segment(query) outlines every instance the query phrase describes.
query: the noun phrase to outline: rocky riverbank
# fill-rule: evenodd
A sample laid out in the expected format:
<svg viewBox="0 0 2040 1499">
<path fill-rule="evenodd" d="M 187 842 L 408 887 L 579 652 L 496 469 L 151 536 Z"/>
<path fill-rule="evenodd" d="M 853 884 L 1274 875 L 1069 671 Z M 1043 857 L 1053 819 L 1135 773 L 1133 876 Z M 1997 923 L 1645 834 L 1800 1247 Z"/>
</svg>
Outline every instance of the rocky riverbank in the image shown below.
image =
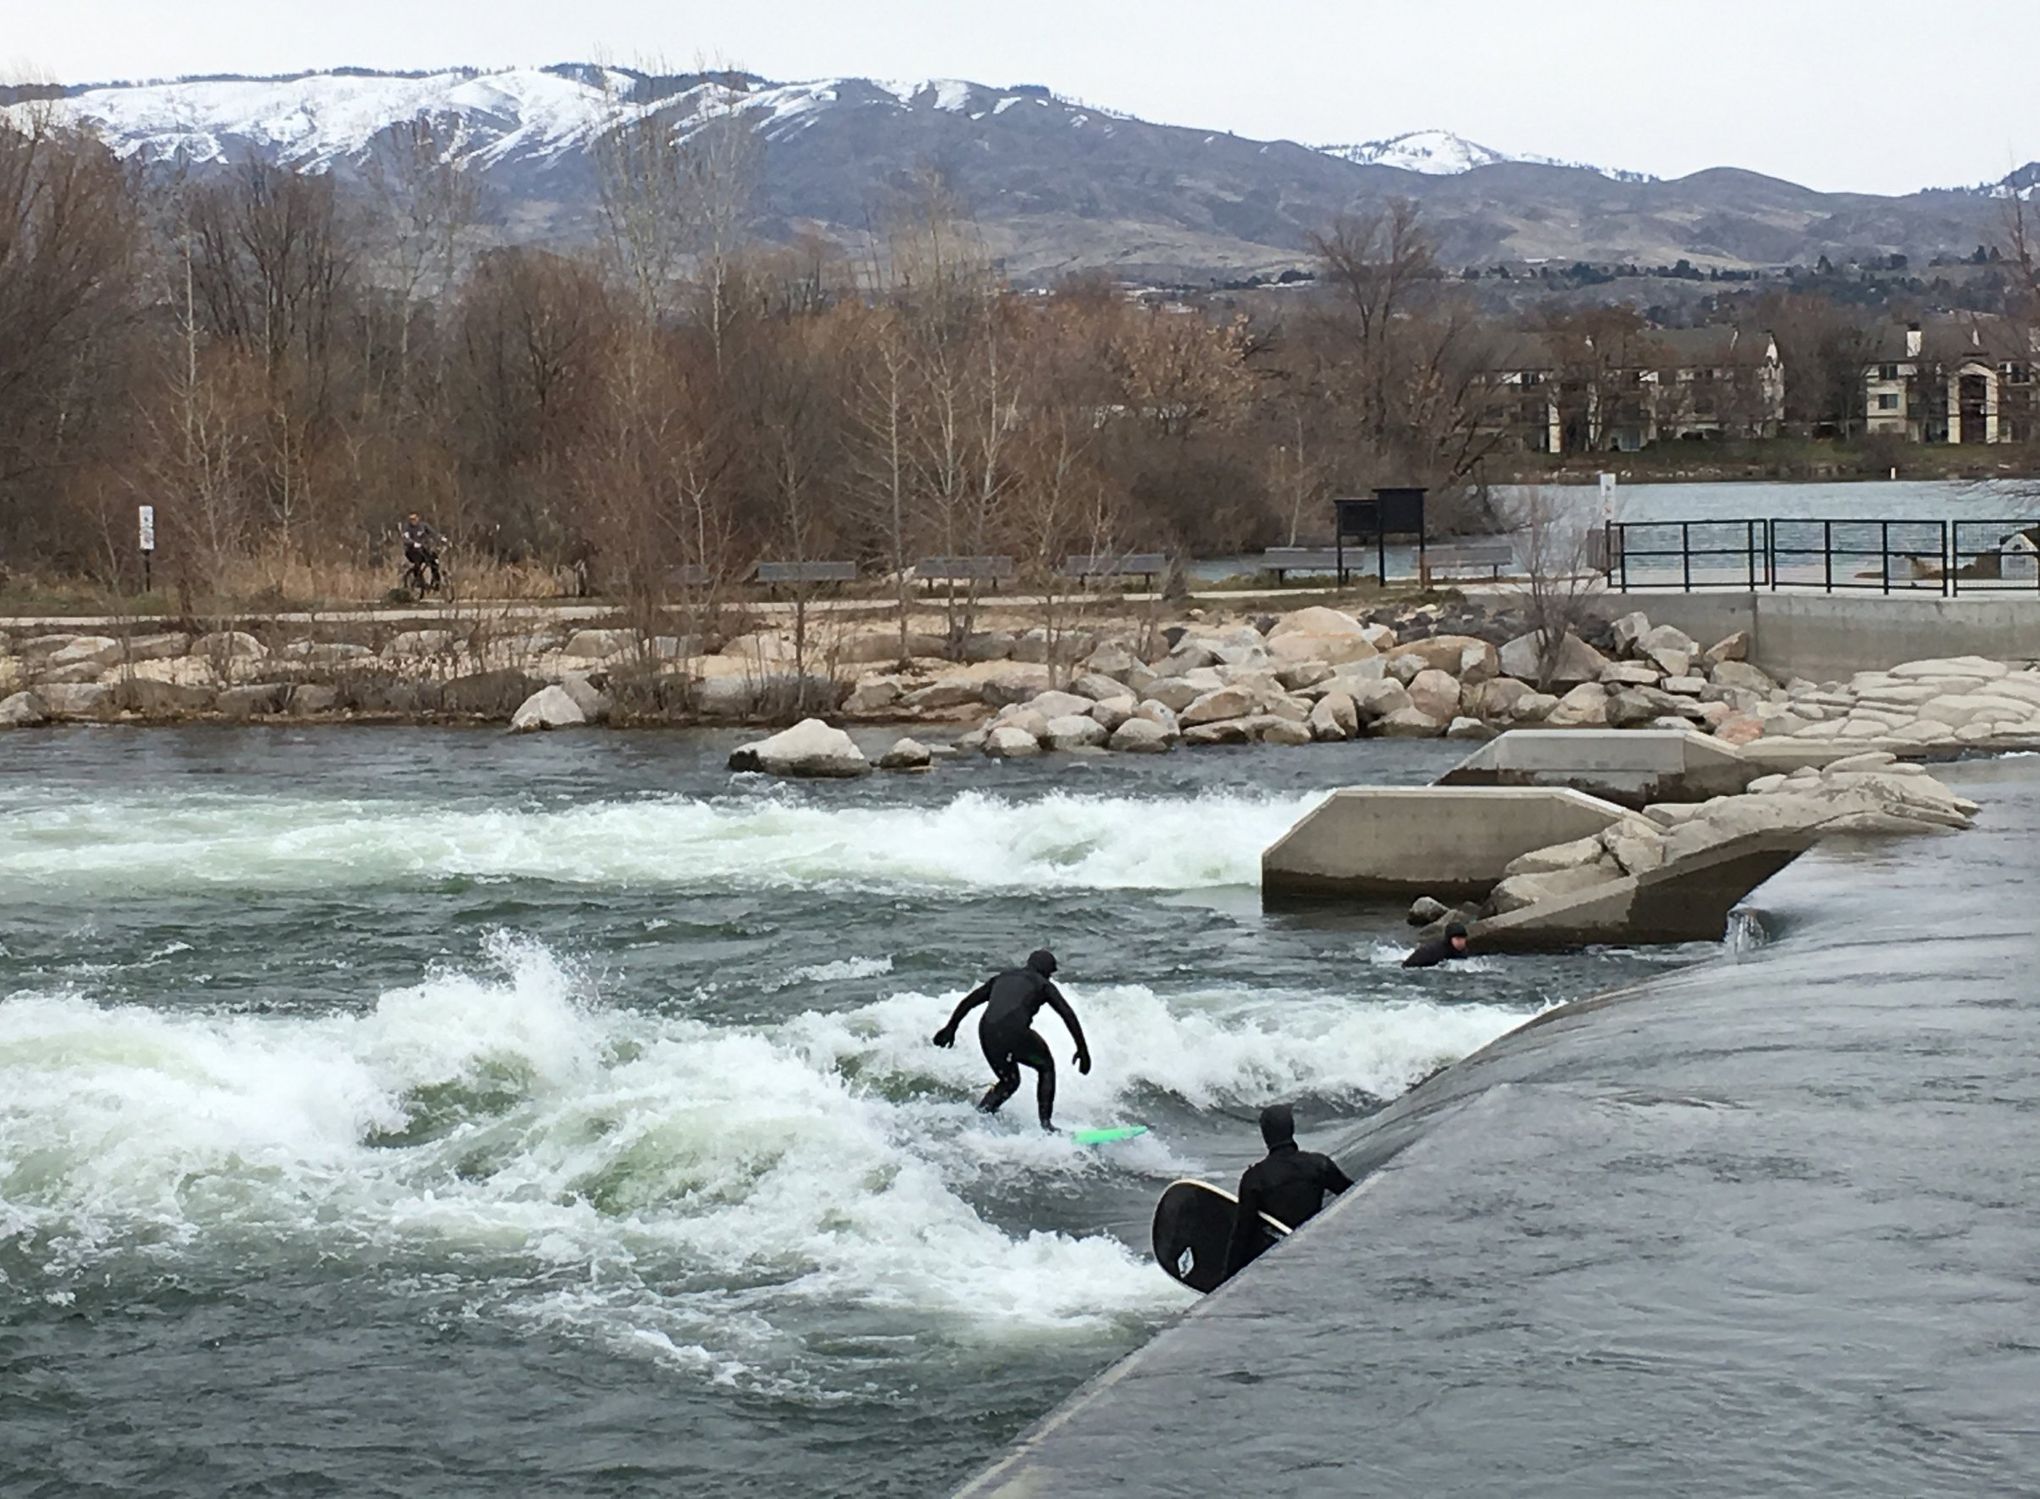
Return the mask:
<svg viewBox="0 0 2040 1499">
<path fill-rule="evenodd" d="M 1748 661 L 1744 636 L 1704 645 L 1635 612 L 1565 637 L 1550 671 L 1541 671 L 1539 640 L 1508 606 L 1398 605 L 1360 614 L 1318 605 L 1277 613 L 1187 610 L 1179 617 L 1123 612 L 1055 630 L 996 615 L 958 637 L 912 628 L 903 637 L 895 623 L 835 622 L 802 638 L 748 621 L 724 637 L 647 636 L 621 627 L 491 629 L 481 620 L 418 628 L 278 626 L 113 635 L 20 632 L 0 639 L 0 728 L 53 722 L 311 719 L 474 721 L 533 731 L 609 723 L 786 723 L 799 718 L 962 727 L 961 751 L 1013 758 L 1048 753 L 1158 753 L 1218 744 L 1335 742 L 1366 736 L 1484 738 L 1513 727 L 1689 727 L 1741 746 L 1765 738 L 1836 742 L 1838 750 L 1923 751 L 2040 743 L 2040 673 L 2021 664 L 1961 659 L 1910 663 L 1841 683 L 1777 680 Z M 920 769 L 936 758 L 909 741 L 894 762 Z"/>
</svg>

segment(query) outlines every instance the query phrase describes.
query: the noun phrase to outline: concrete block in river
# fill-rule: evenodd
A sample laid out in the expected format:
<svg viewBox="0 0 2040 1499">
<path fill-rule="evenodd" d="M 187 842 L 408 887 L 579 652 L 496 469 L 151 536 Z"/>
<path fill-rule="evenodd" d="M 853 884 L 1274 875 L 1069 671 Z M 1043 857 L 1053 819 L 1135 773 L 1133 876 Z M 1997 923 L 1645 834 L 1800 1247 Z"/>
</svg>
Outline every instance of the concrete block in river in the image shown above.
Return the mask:
<svg viewBox="0 0 2040 1499">
<path fill-rule="evenodd" d="M 1742 792 L 1763 770 L 1734 747 L 1706 735 L 1680 730 L 1512 730 L 1490 742 L 1437 780 L 1440 786 L 1564 786 L 1632 808 L 1660 802 L 1698 801 Z"/>
<path fill-rule="evenodd" d="M 1564 787 L 1350 787 L 1335 791 L 1263 853 L 1263 894 L 1349 893 L 1408 899 L 1423 893 L 1454 898 L 1486 895 L 1511 861 L 1527 852 L 1598 833 L 1629 815 L 1617 805 Z"/>
</svg>

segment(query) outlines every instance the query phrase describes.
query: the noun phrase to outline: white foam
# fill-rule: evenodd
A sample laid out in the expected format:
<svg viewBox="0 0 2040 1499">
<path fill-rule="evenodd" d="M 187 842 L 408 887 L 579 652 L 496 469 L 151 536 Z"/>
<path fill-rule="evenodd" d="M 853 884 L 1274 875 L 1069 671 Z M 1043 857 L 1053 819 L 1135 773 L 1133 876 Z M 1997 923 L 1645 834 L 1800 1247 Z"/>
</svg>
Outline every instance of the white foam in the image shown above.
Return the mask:
<svg viewBox="0 0 2040 1499">
<path fill-rule="evenodd" d="M 63 1294 L 78 1269 L 120 1250 L 296 1246 L 340 1262 L 507 1265 L 471 1297 L 482 1312 L 587 1336 L 719 1382 L 805 1389 L 800 1327 L 855 1306 L 963 1341 L 1094 1334 L 1178 1305 L 1182 1293 L 1109 1235 L 1002 1231 L 972 1206 L 973 1187 L 990 1179 L 1052 1197 L 1080 1178 L 1119 1170 L 1158 1177 L 1203 1167 L 1157 1135 L 1100 1153 L 1033 1129 L 1025 1102 L 990 1120 L 970 1108 L 987 1070 L 968 1035 L 949 1051 L 928 1042 L 956 995 L 894 994 L 846 1011 L 804 1013 L 770 1026 L 726 1027 L 605 1006 L 586 979 L 539 944 L 499 937 L 480 972 L 449 971 L 383 995 L 365 1014 L 208 1014 L 96 1005 L 76 993 L 21 993 L 0 1004 L 0 1236 L 37 1264 L 38 1293 Z M 1088 1078 L 1063 1068 L 1061 1119 L 1071 1125 L 1119 1121 L 1161 1092 L 1198 1106 L 1393 1092 L 1522 1018 L 1496 1007 L 1357 1003 L 1335 995 L 1209 990 L 1164 998 L 1139 985 L 1073 989 L 1098 1061 Z M 1042 1027 L 1059 1054 L 1069 1045 L 1049 1019 Z"/>
<path fill-rule="evenodd" d="M 939 805 L 837 805 L 766 786 L 755 793 L 704 800 L 679 796 L 551 809 L 462 809 L 410 803 L 184 795 L 100 797 L 63 807 L 25 805 L 0 811 L 0 892 L 130 893 L 204 885 L 232 888 L 313 888 L 463 877 L 690 888 L 863 888 L 1183 889 L 1258 885 L 1260 853 L 1303 813 L 1315 797 L 1223 795 L 1158 800 L 1056 793 L 1026 800 L 969 791 Z"/>
</svg>

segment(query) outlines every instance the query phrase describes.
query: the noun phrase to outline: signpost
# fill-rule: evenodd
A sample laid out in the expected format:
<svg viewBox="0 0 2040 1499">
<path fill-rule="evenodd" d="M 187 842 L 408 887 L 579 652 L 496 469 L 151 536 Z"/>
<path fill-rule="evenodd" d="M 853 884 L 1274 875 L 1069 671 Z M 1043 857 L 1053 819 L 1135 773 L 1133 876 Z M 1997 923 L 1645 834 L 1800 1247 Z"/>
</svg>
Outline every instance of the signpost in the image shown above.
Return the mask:
<svg viewBox="0 0 2040 1499">
<path fill-rule="evenodd" d="M 144 593 L 152 589 L 152 563 L 153 553 L 156 547 L 155 506 L 146 504 L 138 506 L 139 549 L 142 557 L 144 572 Z"/>
<path fill-rule="evenodd" d="M 1346 580 L 1345 542 L 1349 539 L 1374 541 L 1377 554 L 1377 577 L 1382 586 L 1386 584 L 1386 537 L 1391 533 L 1412 534 L 1418 539 L 1419 577 L 1424 574 L 1426 488 L 1418 487 L 1377 487 L 1369 498 L 1345 497 L 1334 499 L 1336 569 L 1341 586 Z"/>
</svg>

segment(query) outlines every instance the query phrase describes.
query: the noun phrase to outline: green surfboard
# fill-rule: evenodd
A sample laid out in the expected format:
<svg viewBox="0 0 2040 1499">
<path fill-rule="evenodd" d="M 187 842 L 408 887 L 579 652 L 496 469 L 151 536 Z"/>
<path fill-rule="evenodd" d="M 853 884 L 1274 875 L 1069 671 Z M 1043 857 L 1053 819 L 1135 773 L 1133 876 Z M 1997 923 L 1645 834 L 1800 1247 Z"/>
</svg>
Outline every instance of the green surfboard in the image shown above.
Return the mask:
<svg viewBox="0 0 2040 1499">
<path fill-rule="evenodd" d="M 1117 1127 L 1073 1130 L 1070 1136 L 1075 1143 L 1090 1145 L 1112 1143 L 1140 1136 L 1148 1132 L 1148 1127 L 1143 1124 Z"/>
</svg>

